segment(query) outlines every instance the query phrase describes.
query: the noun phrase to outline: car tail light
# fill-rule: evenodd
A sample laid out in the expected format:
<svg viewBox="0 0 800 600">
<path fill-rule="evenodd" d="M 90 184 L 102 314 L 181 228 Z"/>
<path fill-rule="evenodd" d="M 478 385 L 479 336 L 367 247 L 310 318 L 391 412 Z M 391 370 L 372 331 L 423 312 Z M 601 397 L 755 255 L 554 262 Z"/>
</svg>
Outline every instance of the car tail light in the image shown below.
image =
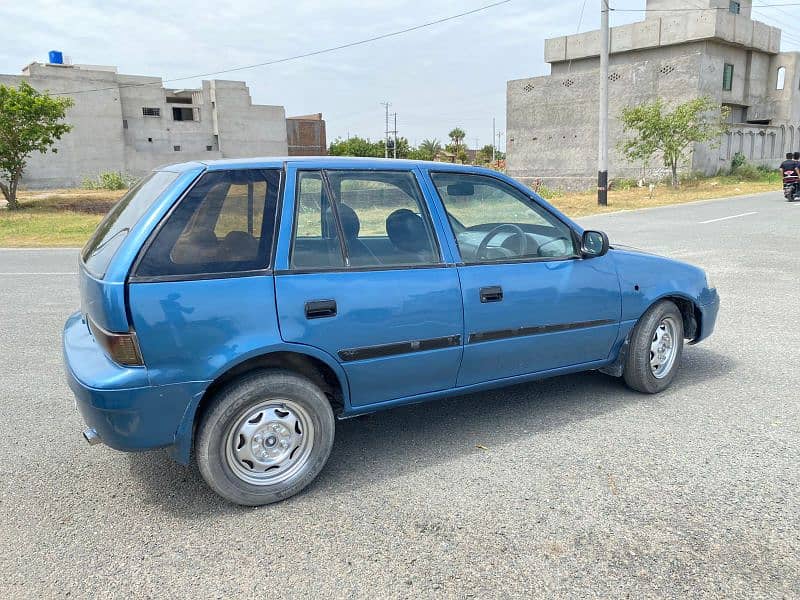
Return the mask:
<svg viewBox="0 0 800 600">
<path fill-rule="evenodd" d="M 97 341 L 113 361 L 124 366 L 143 366 L 144 364 L 135 332 L 124 333 L 124 334 L 108 332 L 93 322 L 91 318 L 87 316 L 87 321 L 91 332 Z"/>
</svg>

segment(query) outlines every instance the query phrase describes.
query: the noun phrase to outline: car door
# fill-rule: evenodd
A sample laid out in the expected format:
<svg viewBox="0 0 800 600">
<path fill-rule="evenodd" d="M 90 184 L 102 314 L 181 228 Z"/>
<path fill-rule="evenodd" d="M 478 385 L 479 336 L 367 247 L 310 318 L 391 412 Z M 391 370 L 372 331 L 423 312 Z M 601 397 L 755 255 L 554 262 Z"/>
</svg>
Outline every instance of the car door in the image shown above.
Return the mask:
<svg viewBox="0 0 800 600">
<path fill-rule="evenodd" d="M 127 291 L 133 324 L 143 352 L 151 384 L 162 385 L 185 381 L 204 381 L 252 347 L 258 347 L 260 340 L 275 338 L 277 327 L 275 314 L 273 278 L 270 269 L 270 255 L 274 238 L 282 171 L 272 169 L 233 169 L 209 170 L 201 176 L 162 222 L 145 245 L 129 277 Z"/>
<path fill-rule="evenodd" d="M 407 169 L 368 170 L 351 168 L 319 169 L 318 162 L 307 165 L 289 164 L 278 251 L 275 283 L 278 315 L 283 340 L 320 348 L 341 363 L 348 377 L 353 407 L 379 403 L 455 387 L 461 357 L 462 303 L 457 270 L 444 254 L 414 171 Z"/>
<path fill-rule="evenodd" d="M 452 242 L 461 262 L 458 268 L 463 293 L 465 349 L 457 385 L 463 386 L 492 380 L 548 371 L 606 360 L 618 333 L 621 310 L 621 297 L 617 273 L 610 256 L 583 260 L 579 255 L 577 235 L 560 217 L 517 187 L 500 178 L 485 174 L 450 171 L 430 172 L 432 188 L 439 196 L 452 232 Z"/>
</svg>

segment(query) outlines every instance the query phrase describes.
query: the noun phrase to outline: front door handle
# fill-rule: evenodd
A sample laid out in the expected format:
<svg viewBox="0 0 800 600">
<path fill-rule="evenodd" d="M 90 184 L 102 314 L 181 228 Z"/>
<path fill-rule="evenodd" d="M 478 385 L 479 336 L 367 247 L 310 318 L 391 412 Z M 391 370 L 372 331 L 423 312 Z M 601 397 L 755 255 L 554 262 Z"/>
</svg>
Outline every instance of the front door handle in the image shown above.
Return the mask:
<svg viewBox="0 0 800 600">
<path fill-rule="evenodd" d="M 499 302 L 503 300 L 503 290 L 501 286 L 491 286 L 487 287 L 480 288 L 480 299 L 481 303 Z"/>
<path fill-rule="evenodd" d="M 321 300 L 309 301 L 305 303 L 305 315 L 307 319 L 329 318 L 337 315 L 337 305 L 335 300 L 332 299 L 328 300 Z"/>
</svg>

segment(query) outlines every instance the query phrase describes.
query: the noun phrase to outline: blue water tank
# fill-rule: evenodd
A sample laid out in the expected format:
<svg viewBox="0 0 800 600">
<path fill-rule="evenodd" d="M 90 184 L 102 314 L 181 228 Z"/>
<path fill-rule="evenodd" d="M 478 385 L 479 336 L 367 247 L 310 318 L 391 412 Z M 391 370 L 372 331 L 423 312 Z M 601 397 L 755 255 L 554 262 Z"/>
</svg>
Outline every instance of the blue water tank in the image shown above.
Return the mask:
<svg viewBox="0 0 800 600">
<path fill-rule="evenodd" d="M 53 50 L 49 52 L 49 63 L 54 64 L 63 64 L 63 53 L 60 51 Z"/>
</svg>

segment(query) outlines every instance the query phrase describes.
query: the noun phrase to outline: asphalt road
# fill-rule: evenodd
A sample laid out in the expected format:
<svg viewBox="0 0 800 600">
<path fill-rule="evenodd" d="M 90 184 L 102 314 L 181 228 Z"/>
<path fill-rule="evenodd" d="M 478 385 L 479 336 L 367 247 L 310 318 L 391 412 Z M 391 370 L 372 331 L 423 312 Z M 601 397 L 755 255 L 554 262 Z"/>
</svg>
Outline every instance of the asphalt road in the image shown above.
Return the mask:
<svg viewBox="0 0 800 600">
<path fill-rule="evenodd" d="M 608 231 L 612 240 L 659 252 L 706 267 L 719 288 L 723 304 L 715 335 L 705 343 L 686 349 L 681 373 L 672 389 L 653 398 L 628 391 L 619 381 L 593 372 L 387 412 L 338 424 L 337 439 L 327 468 L 305 493 L 278 505 L 251 510 L 226 504 L 205 487 L 195 467 L 175 465 L 161 452 L 131 455 L 85 445 L 61 367 L 60 334 L 64 318 L 78 306 L 74 250 L 1 250 L 0 261 L 0 597 L 263 597 L 267 598 L 510 597 L 800 597 L 800 296 L 800 204 L 786 204 L 779 193 L 587 218 L 583 224 Z"/>
</svg>

